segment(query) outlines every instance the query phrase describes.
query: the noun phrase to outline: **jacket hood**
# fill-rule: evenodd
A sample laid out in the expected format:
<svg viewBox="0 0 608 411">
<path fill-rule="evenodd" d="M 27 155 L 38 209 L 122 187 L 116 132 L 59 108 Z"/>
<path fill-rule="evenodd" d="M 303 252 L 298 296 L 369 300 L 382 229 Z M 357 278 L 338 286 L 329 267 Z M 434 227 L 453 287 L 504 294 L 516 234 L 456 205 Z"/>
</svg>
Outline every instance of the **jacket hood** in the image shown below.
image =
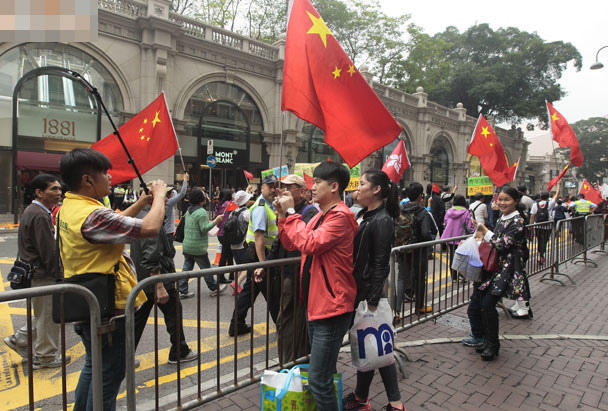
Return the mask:
<svg viewBox="0 0 608 411">
<path fill-rule="evenodd" d="M 415 203 L 410 202 L 405 204 L 401 207 L 401 211 L 407 213 L 417 213 L 425 209 L 419 205 Z"/>
<path fill-rule="evenodd" d="M 341 213 L 345 214 L 347 213 L 354 217 L 349 219 L 348 220 L 355 232 L 358 230 L 358 225 L 356 221 L 352 211 L 348 208 L 344 202 L 340 202 L 329 212 L 334 213 Z"/>
<path fill-rule="evenodd" d="M 455 219 L 459 218 L 463 215 L 469 212 L 465 209 L 458 209 L 450 208 L 446 213 L 446 218 L 451 218 Z"/>
</svg>

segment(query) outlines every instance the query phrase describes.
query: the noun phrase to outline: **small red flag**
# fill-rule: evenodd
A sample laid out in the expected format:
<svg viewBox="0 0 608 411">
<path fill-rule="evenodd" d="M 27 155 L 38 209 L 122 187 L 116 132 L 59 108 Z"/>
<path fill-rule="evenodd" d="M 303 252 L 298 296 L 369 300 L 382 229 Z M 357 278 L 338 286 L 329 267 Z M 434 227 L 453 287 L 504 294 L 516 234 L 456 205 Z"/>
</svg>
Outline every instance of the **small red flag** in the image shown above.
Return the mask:
<svg viewBox="0 0 608 411">
<path fill-rule="evenodd" d="M 575 166 L 580 167 L 584 161 L 584 157 L 581 151 L 578 140 L 573 130 L 565 118 L 546 100 L 548 120 L 553 136 L 553 140 L 557 142 L 560 147 L 570 147 L 570 162 Z"/>
<path fill-rule="evenodd" d="M 288 28 L 285 50 L 281 109 L 290 111 L 300 118 L 314 124 L 325 132 L 325 142 L 336 150 L 351 168 L 372 152 L 394 141 L 400 133 L 402 129 L 367 82 L 355 67 L 309 0 L 294 0 L 292 6 Z"/>
<path fill-rule="evenodd" d="M 172 121 L 168 111 L 164 94 L 163 92 L 154 101 L 118 129 L 127 148 L 134 162 L 141 174 L 149 170 L 174 154 L 178 148 L 178 144 Z M 118 184 L 135 178 L 136 174 L 133 168 L 128 162 L 128 158 L 117 136 L 112 133 L 90 147 L 105 154 L 113 164 L 109 172 L 112 177 L 112 184 Z"/>
<path fill-rule="evenodd" d="M 405 170 L 410 167 L 410 164 L 405 145 L 403 140 L 400 140 L 396 147 L 388 158 L 382 169 L 394 183 L 397 183 L 401 178 Z"/>
<path fill-rule="evenodd" d="M 581 185 L 580 193 L 585 195 L 585 199 L 597 205 L 598 204 L 602 201 L 602 197 L 600 192 L 597 190 L 585 179 L 583 182 L 582 187 Z"/>
<path fill-rule="evenodd" d="M 243 170 L 245 177 L 248 181 L 251 181 L 253 178 L 253 174 L 247 171 L 248 170 Z"/>
<path fill-rule="evenodd" d="M 234 201 L 230 201 L 226 207 L 225 211 L 230 212 L 235 210 L 239 208 L 239 207 Z"/>
<path fill-rule="evenodd" d="M 480 115 L 476 126 L 474 130 L 471 142 L 468 148 L 468 153 L 477 156 L 484 171 L 497 186 L 502 186 L 513 180 L 517 168 L 518 162 L 509 167 L 507 161 L 503 148 L 499 140 L 492 127 L 482 115 Z"/>
<path fill-rule="evenodd" d="M 557 183 L 565 174 L 569 168 L 571 164 L 572 163 L 568 163 L 564 168 L 559 174 L 559 175 L 550 180 L 547 187 L 547 191 L 551 191 L 552 189 Z"/>
<path fill-rule="evenodd" d="M 303 177 L 305 181 L 307 189 L 311 190 L 314 183 L 314 181 L 312 177 L 305 173 L 303 173 Z"/>
</svg>

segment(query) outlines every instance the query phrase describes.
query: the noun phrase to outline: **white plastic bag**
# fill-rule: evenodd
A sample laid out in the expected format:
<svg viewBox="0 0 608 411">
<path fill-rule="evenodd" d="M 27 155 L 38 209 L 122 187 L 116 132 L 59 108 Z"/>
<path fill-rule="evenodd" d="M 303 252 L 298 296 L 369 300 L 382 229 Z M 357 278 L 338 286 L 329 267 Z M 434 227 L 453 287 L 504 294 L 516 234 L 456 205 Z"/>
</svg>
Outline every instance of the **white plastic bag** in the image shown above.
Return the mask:
<svg viewBox="0 0 608 411">
<path fill-rule="evenodd" d="M 461 273 L 468 281 L 479 281 L 481 278 L 482 262 L 479 255 L 479 245 L 477 241 L 474 237 L 470 237 L 460 244 L 456 249 L 451 268 Z"/>
<path fill-rule="evenodd" d="M 351 354 L 353 365 L 358 370 L 363 372 L 381 368 L 391 364 L 395 361 L 393 352 L 394 344 L 394 330 L 392 326 L 392 311 L 386 298 L 381 298 L 375 311 L 369 311 L 366 301 L 360 302 L 355 314 L 354 322 L 349 334 L 350 338 Z"/>
</svg>

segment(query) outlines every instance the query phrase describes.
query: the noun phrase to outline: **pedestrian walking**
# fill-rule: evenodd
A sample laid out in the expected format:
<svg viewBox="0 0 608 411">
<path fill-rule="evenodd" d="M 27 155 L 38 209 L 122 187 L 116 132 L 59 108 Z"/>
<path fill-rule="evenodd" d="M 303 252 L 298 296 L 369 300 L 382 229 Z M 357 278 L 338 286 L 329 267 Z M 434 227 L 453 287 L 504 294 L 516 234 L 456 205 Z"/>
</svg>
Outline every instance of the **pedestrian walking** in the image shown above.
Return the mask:
<svg viewBox="0 0 608 411">
<path fill-rule="evenodd" d="M 233 263 L 233 257 L 232 250 L 229 243 L 226 242 L 224 238 L 224 225 L 232 211 L 228 205 L 232 202 L 233 194 L 232 190 L 228 188 L 225 188 L 221 190 L 219 199 L 215 208 L 214 215 L 216 216 L 223 215 L 224 219 L 217 224 L 218 229 L 217 238 L 221 246 L 221 254 L 218 266 L 220 267 L 234 264 Z M 219 278 L 221 283 L 228 284 L 232 281 L 223 275 L 222 274 Z"/>
<path fill-rule="evenodd" d="M 217 223 L 222 221 L 224 217 L 223 215 L 216 216 L 213 221 L 209 221 L 208 214 L 204 207 L 207 201 L 201 190 L 197 188 L 193 188 L 190 193 L 189 201 L 190 205 L 185 215 L 183 250 L 184 261 L 182 271 L 192 271 L 196 262 L 200 269 L 206 269 L 211 267 L 208 255 L 208 234 L 211 229 L 215 227 Z M 226 288 L 226 284 L 218 284 L 212 275 L 206 274 L 204 277 L 205 282 L 210 291 L 210 296 L 215 296 Z M 179 288 L 180 298 L 189 298 L 194 296 L 194 293 L 189 291 L 188 279 L 181 279 L 179 282 Z"/>
<path fill-rule="evenodd" d="M 394 219 L 398 217 L 400 212 L 397 195 L 397 188 L 383 171 L 377 170 L 368 170 L 361 177 L 358 192 L 357 201 L 364 207 L 360 213 L 362 217 L 354 242 L 354 275 L 357 282 L 357 302 L 366 300 L 368 309 L 375 311 L 381 298 L 386 296 L 384 289 L 385 282 L 390 270 L 390 258 L 394 235 Z M 364 372 L 358 370 L 355 390 L 343 399 L 343 410 L 371 410 L 369 399 L 369 389 L 376 370 Z M 379 369 L 389 403 L 386 407 L 386 411 L 399 410 L 404 410 L 399 389 L 396 365 L 393 363 Z"/>
<path fill-rule="evenodd" d="M 522 214 L 523 208 L 520 204 L 521 195 L 519 191 L 505 184 L 500 190 L 497 201 L 497 205 L 502 214 L 496 225 L 495 232 L 489 231 L 485 225 L 480 224 L 477 229 L 479 238 L 483 237 L 496 251 L 498 256 L 498 271 L 490 274 L 490 278 L 479 285 L 471 298 L 471 304 L 479 309 L 473 313 L 470 309 L 469 318 L 472 330 L 483 329 L 484 344 L 476 348 L 483 360 L 490 361 L 495 359 L 499 352 L 499 341 L 498 337 L 499 323 L 496 305 L 503 296 L 512 299 L 522 298 L 527 303 L 530 299 L 530 289 L 525 269 L 529 254 L 526 231 Z"/>
<path fill-rule="evenodd" d="M 36 287 L 55 284 L 62 275 L 58 261 L 55 237 L 55 230 L 52 222 L 51 211 L 60 200 L 62 195 L 61 185 L 56 176 L 48 174 L 37 174 L 30 183 L 34 196 L 32 203 L 26 207 L 20 219 L 18 234 L 18 244 L 17 259 L 29 264 L 32 268 L 31 287 Z M 60 326 L 52 321 L 52 295 L 31 298 L 34 314 L 32 337 L 33 369 L 61 367 L 62 362 L 59 350 Z M 27 327 L 23 327 L 14 334 L 4 338 L 5 344 L 25 358 L 28 358 L 27 343 Z M 69 363 L 71 357 L 67 356 L 64 362 Z"/>
</svg>

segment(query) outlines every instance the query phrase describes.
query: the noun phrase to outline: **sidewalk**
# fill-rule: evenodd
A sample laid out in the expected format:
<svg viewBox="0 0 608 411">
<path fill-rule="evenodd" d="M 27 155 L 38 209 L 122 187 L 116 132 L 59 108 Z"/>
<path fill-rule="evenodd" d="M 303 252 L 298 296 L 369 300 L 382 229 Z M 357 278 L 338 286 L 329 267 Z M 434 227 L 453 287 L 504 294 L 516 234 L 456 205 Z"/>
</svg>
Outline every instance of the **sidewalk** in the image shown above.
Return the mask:
<svg viewBox="0 0 608 411">
<path fill-rule="evenodd" d="M 469 333 L 466 306 L 441 317 L 435 322 L 428 322 L 396 335 L 396 345 L 403 347 L 410 359 L 406 364 L 407 378 L 400 380 L 402 398 L 408 411 L 420 410 L 570 410 L 578 408 L 608 410 L 608 308 L 606 303 L 608 292 L 608 255 L 588 254 L 600 268 L 588 268 L 581 264 L 563 266 L 562 271 L 568 272 L 577 284 L 563 287 L 549 283 L 540 283 L 541 274 L 530 278 L 534 320 L 516 320 L 508 318 L 500 311 L 500 333 L 507 338 L 502 340 L 499 359 L 492 362 L 483 362 L 473 349 L 463 346 L 458 341 Z M 259 410 L 259 383 L 202 406 L 206 410 Z M 350 362 L 350 352 L 340 353 L 338 371 L 343 372 L 344 395 L 354 390 L 356 379 L 355 371 Z M 380 410 L 388 403 L 379 374 L 372 383 L 370 395 L 373 409 Z M 444 338 L 452 338 L 454 342 L 445 342 Z"/>
</svg>

